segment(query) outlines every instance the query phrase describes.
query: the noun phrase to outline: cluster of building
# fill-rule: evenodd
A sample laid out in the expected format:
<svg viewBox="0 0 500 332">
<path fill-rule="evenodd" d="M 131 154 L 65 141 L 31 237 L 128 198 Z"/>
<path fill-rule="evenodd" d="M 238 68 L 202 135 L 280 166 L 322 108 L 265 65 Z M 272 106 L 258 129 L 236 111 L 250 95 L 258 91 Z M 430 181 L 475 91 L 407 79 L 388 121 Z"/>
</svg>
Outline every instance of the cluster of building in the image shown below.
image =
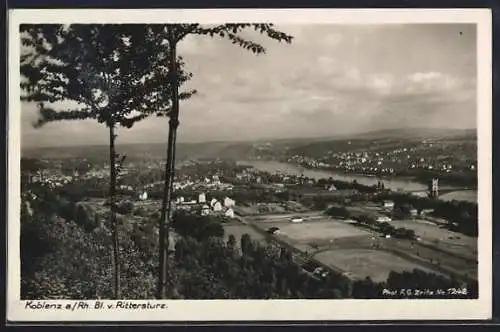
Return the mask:
<svg viewBox="0 0 500 332">
<path fill-rule="evenodd" d="M 419 217 L 424 217 L 430 214 L 435 210 L 431 209 L 424 209 L 420 211 L 414 208 L 410 208 L 409 213 L 410 217 L 415 218 L 421 216 Z M 395 204 L 393 201 L 387 200 L 383 202 L 382 210 L 388 213 L 389 213 L 393 212 L 395 208 Z M 381 216 L 379 217 L 378 217 L 377 221 L 382 222 L 390 222 L 391 218 L 387 216 Z"/>
<path fill-rule="evenodd" d="M 92 169 L 85 173 L 82 177 L 84 179 L 105 179 L 109 177 L 109 167 L 101 169 Z"/>
<path fill-rule="evenodd" d="M 327 155 L 317 159 L 299 155 L 295 155 L 289 158 L 288 162 L 296 163 L 302 165 L 315 168 L 326 168 L 342 170 L 348 172 L 361 172 L 383 174 L 393 174 L 399 169 L 414 169 L 433 170 L 440 171 L 444 173 L 451 173 L 456 167 L 463 169 L 464 167 L 469 170 L 474 171 L 476 168 L 475 164 L 457 166 L 448 160 L 444 159 L 440 160 L 429 155 L 428 150 L 423 150 L 416 147 L 398 148 L 392 150 L 381 152 L 340 152 L 328 151 Z M 425 147 L 432 147 L 432 145 L 426 145 Z"/>
<path fill-rule="evenodd" d="M 221 182 L 219 175 L 214 175 L 210 177 L 206 177 L 202 179 L 193 180 L 189 178 L 174 182 L 173 187 L 174 185 L 174 190 L 192 189 L 223 190 L 233 190 L 233 185 L 227 183 Z"/>
<path fill-rule="evenodd" d="M 188 200 L 182 196 L 176 198 L 175 205 L 176 209 L 182 210 L 195 211 L 199 212 L 202 216 L 215 215 L 223 215 L 230 218 L 234 218 L 235 216 L 234 208 L 236 204 L 235 200 L 234 200 L 229 197 L 225 197 L 221 202 L 215 198 L 213 198 L 209 201 L 208 201 L 205 193 L 200 193 L 197 199 Z"/>
<path fill-rule="evenodd" d="M 285 188 L 285 185 L 292 185 L 307 184 L 312 185 L 315 183 L 315 179 L 306 177 L 302 174 L 303 175 L 293 175 L 288 173 L 280 172 L 279 171 L 269 175 L 265 176 L 262 175 L 262 172 L 256 169 L 246 169 L 240 173 L 236 174 L 236 178 L 240 181 L 256 184 L 270 184 L 278 190 Z"/>
<path fill-rule="evenodd" d="M 47 186 L 51 188 L 63 187 L 65 185 L 74 182 L 78 174 L 76 176 L 66 175 L 44 171 L 40 171 L 34 174 L 23 174 L 23 181 L 27 183 L 39 183 Z"/>
</svg>

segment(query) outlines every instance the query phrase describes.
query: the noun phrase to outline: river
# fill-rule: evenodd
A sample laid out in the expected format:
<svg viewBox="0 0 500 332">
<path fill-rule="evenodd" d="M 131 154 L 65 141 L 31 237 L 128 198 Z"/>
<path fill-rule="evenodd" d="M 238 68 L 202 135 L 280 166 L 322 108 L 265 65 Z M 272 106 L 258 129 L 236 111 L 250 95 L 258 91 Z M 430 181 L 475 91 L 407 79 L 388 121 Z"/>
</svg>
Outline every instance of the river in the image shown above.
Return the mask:
<svg viewBox="0 0 500 332">
<path fill-rule="evenodd" d="M 367 176 L 356 174 L 349 174 L 324 170 L 312 169 L 305 168 L 286 163 L 274 161 L 266 161 L 256 160 L 246 161 L 237 161 L 241 165 L 249 165 L 259 170 L 271 173 L 281 172 L 289 174 L 298 175 L 303 174 L 307 177 L 316 179 L 333 177 L 336 180 L 351 182 L 354 180 L 361 184 L 369 186 L 376 185 L 380 179 L 384 184 L 385 188 L 395 191 L 412 192 L 423 192 L 428 190 L 426 185 L 411 179 L 391 178 L 382 178 Z M 458 191 L 448 192 L 439 198 L 445 200 L 450 200 L 454 199 L 472 202 L 477 202 L 477 190 L 456 190 Z"/>
</svg>

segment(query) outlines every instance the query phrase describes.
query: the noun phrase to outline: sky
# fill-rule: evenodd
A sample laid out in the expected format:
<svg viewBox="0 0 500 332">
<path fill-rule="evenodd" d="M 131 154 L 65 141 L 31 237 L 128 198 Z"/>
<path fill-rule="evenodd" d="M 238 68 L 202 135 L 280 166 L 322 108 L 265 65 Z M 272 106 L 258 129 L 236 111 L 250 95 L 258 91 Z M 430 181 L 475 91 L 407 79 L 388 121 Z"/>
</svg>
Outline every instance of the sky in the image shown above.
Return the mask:
<svg viewBox="0 0 500 332">
<path fill-rule="evenodd" d="M 257 56 L 233 45 L 226 40 L 195 36 L 184 40 L 179 47 L 179 55 L 183 56 L 193 77 L 185 89 L 197 88 L 198 94 L 191 99 L 181 103 L 179 142 L 228 141 L 299 137 L 323 137 L 374 131 L 383 129 L 425 127 L 440 128 L 476 128 L 476 87 L 477 65 L 475 25 L 444 24 L 371 25 L 316 25 L 275 26 L 280 30 L 295 37 L 291 45 L 279 43 L 251 34 L 246 35 L 262 42 L 266 49 L 266 54 Z M 71 121 L 49 124 L 37 130 L 31 125 L 38 117 L 36 105 L 23 102 L 21 106 L 21 144 L 26 147 L 92 144 L 106 144 L 108 137 L 105 127 L 91 121 Z M 135 125 L 133 129 L 119 130 L 119 143 L 165 142 L 167 138 L 167 119 L 152 117 Z M 56 106 L 63 110 L 66 104 L 62 103 Z"/>
</svg>

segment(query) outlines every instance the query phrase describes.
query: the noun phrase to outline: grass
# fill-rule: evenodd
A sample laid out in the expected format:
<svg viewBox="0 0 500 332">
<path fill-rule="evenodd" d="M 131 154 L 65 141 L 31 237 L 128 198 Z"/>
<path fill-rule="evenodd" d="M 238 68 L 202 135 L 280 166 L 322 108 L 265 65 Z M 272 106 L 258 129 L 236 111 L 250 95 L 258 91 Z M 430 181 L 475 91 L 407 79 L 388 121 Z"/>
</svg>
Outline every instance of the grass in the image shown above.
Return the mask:
<svg viewBox="0 0 500 332">
<path fill-rule="evenodd" d="M 453 256 L 428 247 L 423 247 L 419 242 L 394 238 L 386 239 L 380 235 L 344 222 L 339 220 L 327 219 L 320 221 L 306 221 L 302 223 L 293 223 L 281 221 L 274 219 L 270 219 L 265 222 L 254 223 L 263 229 L 275 226 L 279 228 L 281 232 L 278 237 L 289 243 L 299 250 L 313 252 L 326 264 L 338 269 L 349 271 L 361 278 L 368 276 L 375 278 L 384 279 L 391 270 L 397 271 L 412 270 L 416 268 L 437 273 L 473 276 L 477 274 L 477 265 L 472 262 L 462 258 Z M 433 225 L 423 224 L 416 224 L 435 236 L 440 232 L 433 233 L 430 231 L 450 232 Z M 346 265 L 348 260 L 352 260 L 352 266 Z"/>
<path fill-rule="evenodd" d="M 250 204 L 244 205 L 240 204 L 235 207 L 235 212 L 236 212 L 243 216 L 263 217 L 265 218 L 275 216 L 278 218 L 282 217 L 284 214 L 303 213 L 310 210 L 299 203 L 294 201 L 288 201 L 290 202 L 278 203 L 262 203 Z"/>
<path fill-rule="evenodd" d="M 233 235 L 236 239 L 236 241 L 239 247 L 242 235 L 247 234 L 253 239 L 251 240 L 261 241 L 265 240 L 265 237 L 250 226 L 242 224 L 226 224 L 223 226 L 225 233 L 225 241 L 226 239 L 226 242 L 230 235 Z"/>
<path fill-rule="evenodd" d="M 340 221 L 328 219 L 323 219 L 320 221 L 316 221 L 297 223 L 277 223 L 274 225 L 269 224 L 268 228 L 274 226 L 278 227 L 283 235 L 297 242 L 308 242 L 316 240 L 334 240 L 347 237 L 362 236 L 372 236 L 370 233 L 362 229 L 357 228 Z"/>
<path fill-rule="evenodd" d="M 348 273 L 353 279 L 363 279 L 368 276 L 377 282 L 381 282 L 387 280 L 388 276 L 391 271 L 400 272 L 407 271 L 411 271 L 416 268 L 429 272 L 436 272 L 387 252 L 377 250 L 363 249 L 337 249 L 322 252 L 315 255 L 316 259 L 325 264 L 342 270 Z"/>
</svg>

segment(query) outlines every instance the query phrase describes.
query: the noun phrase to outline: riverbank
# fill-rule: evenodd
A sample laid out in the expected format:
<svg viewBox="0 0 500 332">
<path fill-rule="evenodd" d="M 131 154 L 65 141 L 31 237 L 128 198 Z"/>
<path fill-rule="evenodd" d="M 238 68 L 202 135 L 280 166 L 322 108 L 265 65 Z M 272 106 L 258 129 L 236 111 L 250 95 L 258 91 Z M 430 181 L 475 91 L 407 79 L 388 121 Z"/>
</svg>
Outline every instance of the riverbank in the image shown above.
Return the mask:
<svg viewBox="0 0 500 332">
<path fill-rule="evenodd" d="M 475 185 L 468 185 L 465 183 L 451 183 L 446 175 L 438 174 L 431 176 L 427 174 L 426 176 L 411 174 L 413 172 L 407 172 L 407 174 L 395 173 L 389 174 L 385 173 L 381 174 L 364 173 L 359 171 L 349 171 L 341 169 L 326 167 L 315 167 L 307 165 L 295 164 L 291 164 L 299 168 L 303 168 L 313 170 L 320 170 L 337 174 L 343 174 L 347 175 L 360 176 L 370 178 L 375 178 L 382 181 L 394 179 L 398 180 L 409 181 L 413 181 L 427 186 L 431 179 L 435 177 L 440 178 L 440 182 L 441 186 L 452 187 L 468 188 L 468 190 L 475 190 L 477 186 Z"/>
<path fill-rule="evenodd" d="M 357 174 L 349 174 L 327 170 L 315 169 L 307 168 L 286 163 L 275 161 L 249 160 L 241 160 L 236 163 L 240 165 L 248 165 L 265 172 L 272 173 L 280 172 L 289 174 L 298 175 L 304 174 L 304 176 L 318 180 L 322 178 L 327 178 L 331 177 L 340 181 L 351 182 L 355 181 L 362 185 L 371 186 L 377 185 L 379 181 L 383 182 L 386 189 L 398 192 L 420 193 L 428 190 L 427 185 L 411 179 L 403 178 L 384 178 L 373 176 L 369 176 Z M 440 198 L 444 200 L 450 200 L 454 199 L 477 203 L 477 190 L 463 190 L 457 187 L 455 192 L 452 186 L 446 186 L 447 192 Z"/>
</svg>

